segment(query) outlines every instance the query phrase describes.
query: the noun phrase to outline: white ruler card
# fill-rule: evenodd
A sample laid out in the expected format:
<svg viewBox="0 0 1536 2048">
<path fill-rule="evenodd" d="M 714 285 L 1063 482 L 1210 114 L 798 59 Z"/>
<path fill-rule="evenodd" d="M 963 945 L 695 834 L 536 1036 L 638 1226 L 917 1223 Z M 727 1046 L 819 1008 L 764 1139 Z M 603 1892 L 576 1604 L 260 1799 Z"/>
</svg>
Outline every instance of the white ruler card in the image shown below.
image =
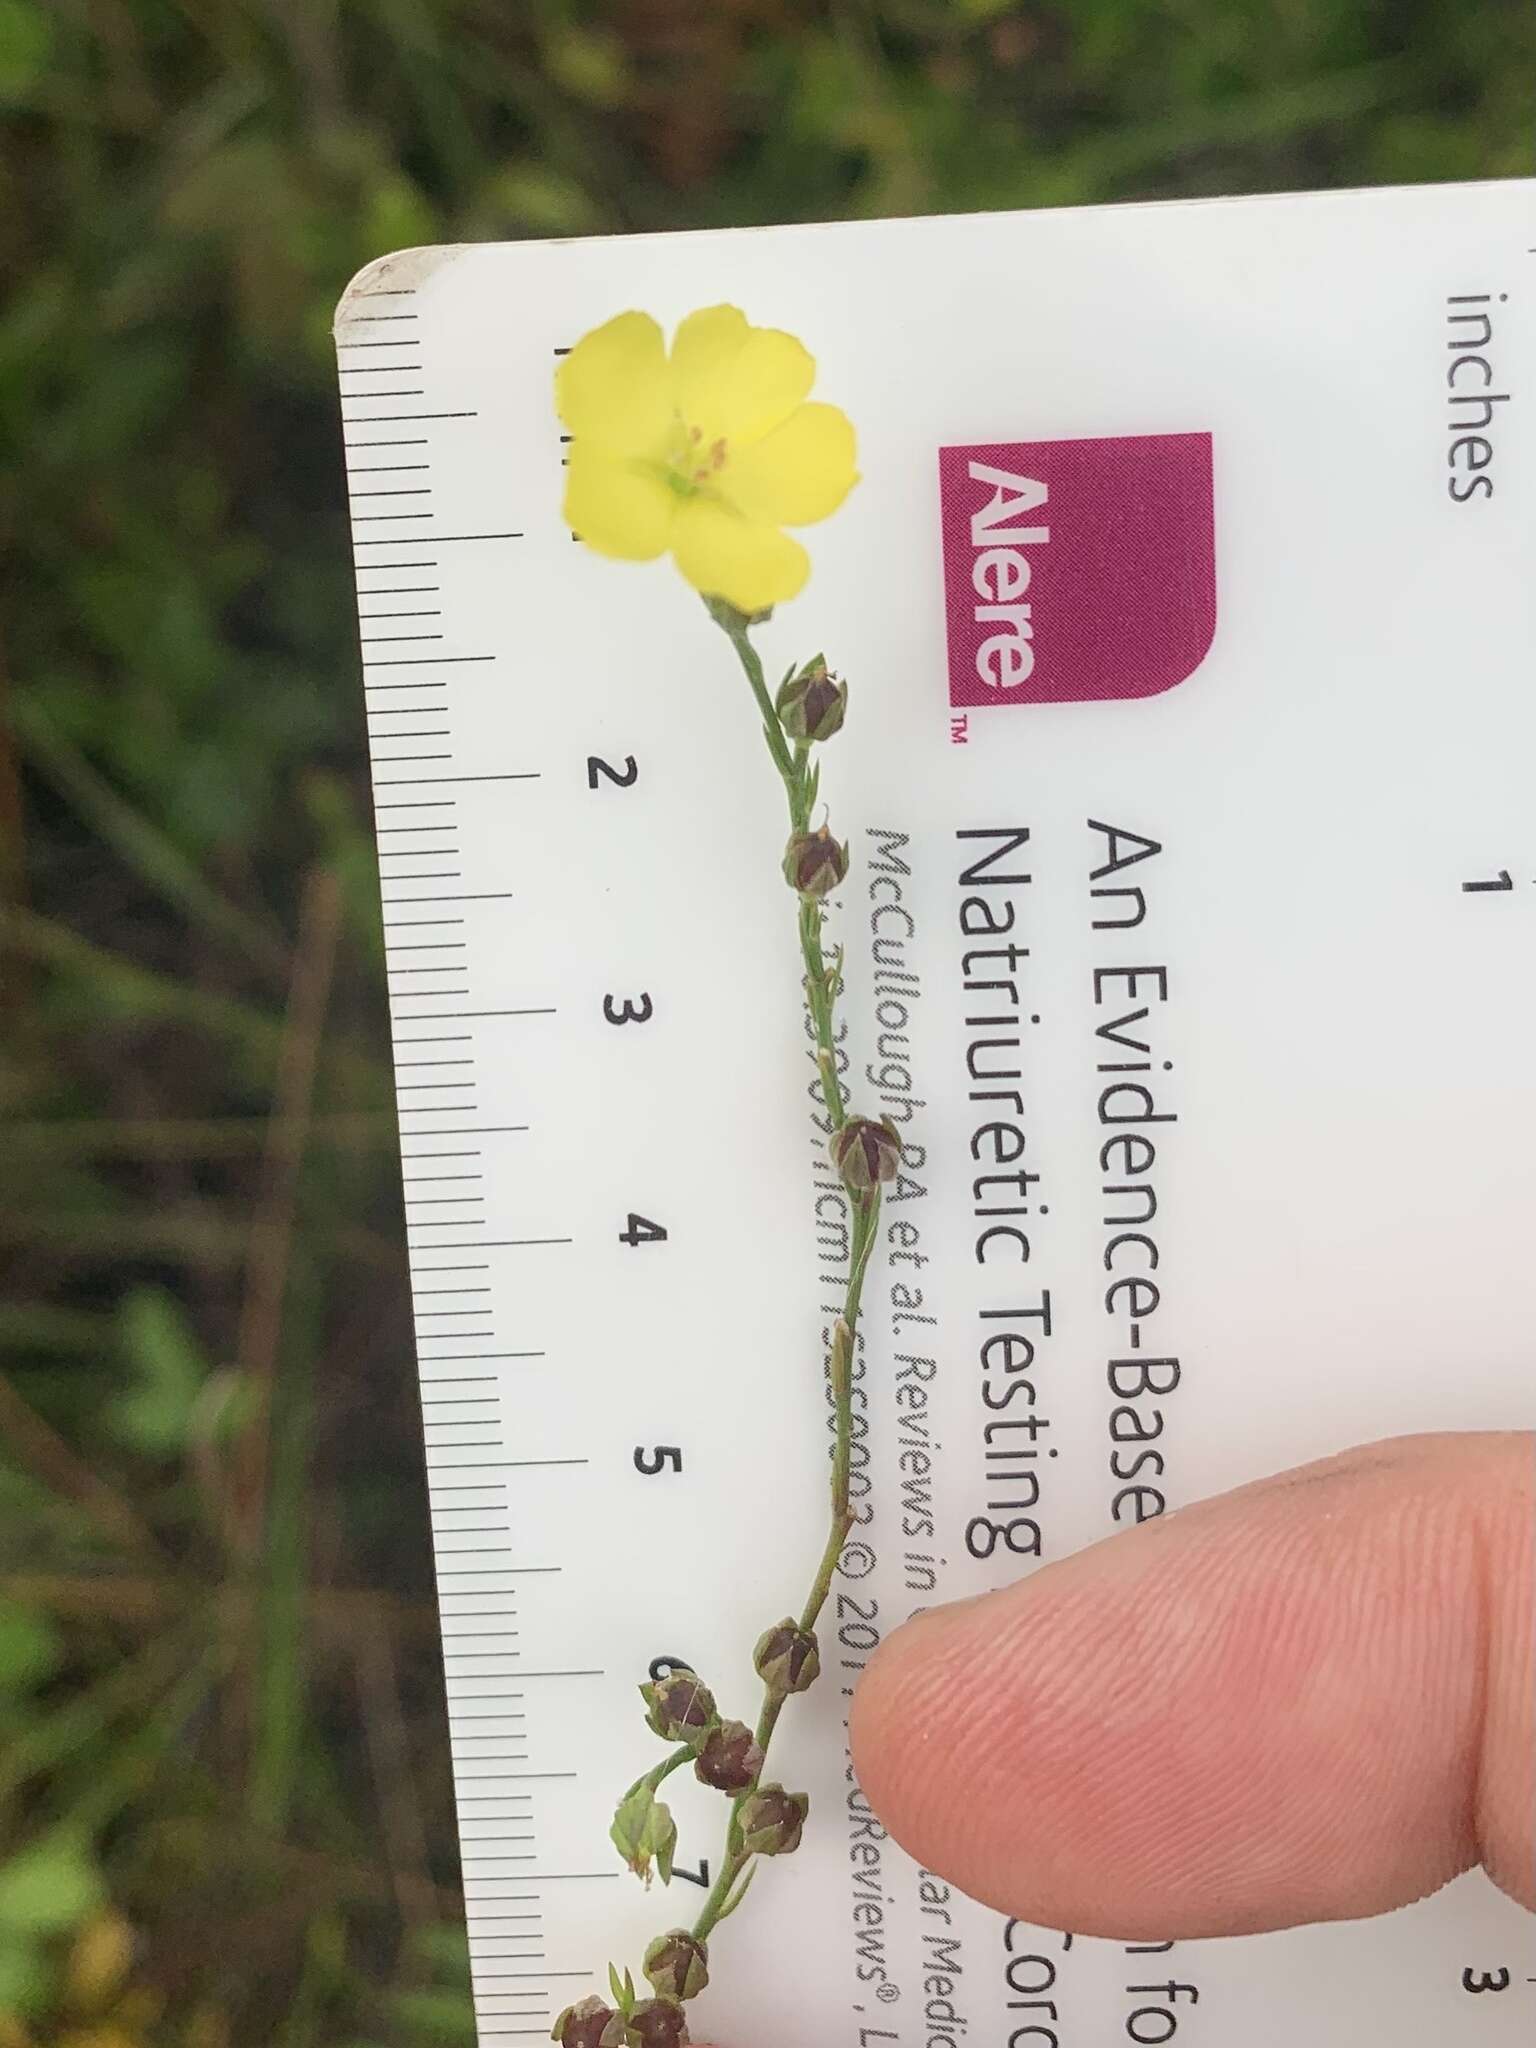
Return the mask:
<svg viewBox="0 0 1536 2048">
<path fill-rule="evenodd" d="M 659 1756 L 636 1699 L 653 1659 L 687 1660 L 750 1719 L 756 1634 L 804 1597 L 825 1533 L 823 1346 L 847 1254 L 847 1212 L 817 1130 L 778 788 L 731 651 L 672 567 L 598 560 L 563 528 L 555 363 L 582 333 L 632 307 L 663 323 L 725 301 L 802 338 L 858 432 L 861 481 L 839 514 L 805 534 L 815 573 L 758 635 L 771 677 L 821 648 L 852 689 L 847 731 L 824 749 L 824 795 L 853 860 L 830 920 L 846 951 L 849 1080 L 910 1146 L 867 1292 L 857 1387 L 856 1527 L 822 1632 L 827 1679 L 786 1713 L 773 1773 L 813 1798 L 805 1845 L 725 1928 L 696 2028 L 734 2048 L 813 2039 L 832 2048 L 1099 2048 L 1102 2043 L 1528 2043 L 1536 2032 L 1530 1922 L 1478 1875 L 1385 1920 L 1146 1953 L 1015 1925 L 957 1896 L 925 1915 L 918 1870 L 872 1825 L 846 1765 L 847 1698 L 873 1646 L 918 1607 L 993 1587 L 1143 1517 L 1348 1444 L 1417 1429 L 1530 1427 L 1536 886 L 1536 186 L 1511 184 L 407 252 L 369 268 L 343 299 L 337 326 L 444 1652 L 481 2041 L 529 2040 L 664 1927 L 693 1919 L 721 1833 L 718 1795 L 673 1778 L 683 1866 L 671 1897 L 622 1873 L 606 1836 L 616 1796 Z M 985 1433 L 1008 1391 L 990 1335 L 1032 1335 L 1031 1433 L 1001 1459 Z M 1509 1968 L 1507 1995 L 1471 1995 L 1468 1978 Z"/>
</svg>

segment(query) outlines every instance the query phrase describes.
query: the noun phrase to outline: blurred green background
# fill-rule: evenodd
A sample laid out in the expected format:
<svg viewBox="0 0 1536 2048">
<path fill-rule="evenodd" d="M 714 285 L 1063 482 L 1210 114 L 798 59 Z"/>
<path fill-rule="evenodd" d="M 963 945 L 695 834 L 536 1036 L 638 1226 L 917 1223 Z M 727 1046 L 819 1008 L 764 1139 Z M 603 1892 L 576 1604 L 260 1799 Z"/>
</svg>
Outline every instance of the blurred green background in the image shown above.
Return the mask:
<svg viewBox="0 0 1536 2048">
<path fill-rule="evenodd" d="M 0 2048 L 399 2048 L 472 2041 L 427 1550 L 329 319 L 340 288 L 367 258 L 409 243 L 1518 174 L 1536 171 L 1536 9 L 1529 0 L 844 0 L 0 0 L 0 894 L 4 897 L 0 1189 Z"/>
</svg>

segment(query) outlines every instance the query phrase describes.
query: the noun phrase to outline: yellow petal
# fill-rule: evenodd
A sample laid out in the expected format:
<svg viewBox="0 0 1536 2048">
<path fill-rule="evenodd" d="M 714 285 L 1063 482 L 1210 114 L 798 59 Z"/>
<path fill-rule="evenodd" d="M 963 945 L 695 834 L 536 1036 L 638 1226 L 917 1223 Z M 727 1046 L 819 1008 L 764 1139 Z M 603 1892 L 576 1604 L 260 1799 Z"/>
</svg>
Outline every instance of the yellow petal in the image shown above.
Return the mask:
<svg viewBox="0 0 1536 2048">
<path fill-rule="evenodd" d="M 614 459 L 595 447 L 578 441 L 571 450 L 563 509 L 566 522 L 582 541 L 601 554 L 637 561 L 655 559 L 667 549 L 680 500 L 652 471 L 630 460 Z"/>
<path fill-rule="evenodd" d="M 751 327 L 737 307 L 721 306 L 691 314 L 679 326 L 671 351 L 675 405 L 688 427 L 697 427 L 706 445 L 721 437 L 735 448 L 750 443 L 775 428 L 805 399 L 815 378 L 815 360 L 797 339 L 779 330 Z"/>
<path fill-rule="evenodd" d="M 809 558 L 803 546 L 771 525 L 750 521 L 727 505 L 702 497 L 681 502 L 671 539 L 677 565 L 684 577 L 704 595 L 722 598 L 745 613 L 758 611 L 788 600 L 802 588 L 809 574 Z"/>
<path fill-rule="evenodd" d="M 772 432 L 738 454 L 733 452 L 720 482 L 725 495 L 746 517 L 768 523 L 797 525 L 819 521 L 838 509 L 857 479 L 855 434 L 851 422 L 839 408 L 821 403 L 802 404 Z"/>
<path fill-rule="evenodd" d="M 715 374 L 721 365 L 734 359 L 751 329 L 744 313 L 734 306 L 721 305 L 693 312 L 680 322 L 673 339 L 671 361 L 675 390 L 679 396 L 698 387 Z"/>
<path fill-rule="evenodd" d="M 663 335 L 655 320 L 643 313 L 624 312 L 588 333 L 561 362 L 556 373 L 556 406 L 570 434 L 614 455 L 657 456 L 664 450 L 674 421 Z"/>
</svg>

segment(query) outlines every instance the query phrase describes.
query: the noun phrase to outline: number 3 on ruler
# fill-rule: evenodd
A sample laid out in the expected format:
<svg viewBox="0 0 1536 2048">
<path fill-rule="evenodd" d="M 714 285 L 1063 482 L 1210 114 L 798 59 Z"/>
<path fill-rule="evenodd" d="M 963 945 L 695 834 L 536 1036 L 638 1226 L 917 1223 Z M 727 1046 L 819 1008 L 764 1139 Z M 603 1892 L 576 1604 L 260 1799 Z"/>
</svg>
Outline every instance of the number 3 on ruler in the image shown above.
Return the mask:
<svg viewBox="0 0 1536 2048">
<path fill-rule="evenodd" d="M 1470 1994 L 1479 1995 L 1506 1991 L 1511 1985 L 1511 1973 L 1507 1967 L 1502 1967 L 1494 1972 L 1486 1971 L 1478 1972 L 1469 1966 L 1462 1973 L 1462 1988 Z"/>
</svg>

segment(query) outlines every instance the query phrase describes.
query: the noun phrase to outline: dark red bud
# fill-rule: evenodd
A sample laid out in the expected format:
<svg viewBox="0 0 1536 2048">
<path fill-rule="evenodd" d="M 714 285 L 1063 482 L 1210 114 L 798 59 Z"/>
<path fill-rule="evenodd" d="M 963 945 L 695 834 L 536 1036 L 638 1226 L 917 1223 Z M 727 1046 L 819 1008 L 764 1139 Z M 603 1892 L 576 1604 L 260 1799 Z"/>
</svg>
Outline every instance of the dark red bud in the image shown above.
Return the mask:
<svg viewBox="0 0 1536 2048">
<path fill-rule="evenodd" d="M 685 2048 L 690 2038 L 682 2005 L 669 1998 L 659 1997 L 636 2004 L 628 2016 L 628 2038 L 632 2048 Z"/>
<path fill-rule="evenodd" d="M 758 1643 L 754 1656 L 755 1669 L 771 1691 L 779 1695 L 795 1694 L 808 1690 L 820 1674 L 819 1650 L 816 1636 L 788 1618 L 765 1633 Z"/>
<path fill-rule="evenodd" d="M 843 726 L 848 696 L 846 685 L 829 672 L 823 659 L 818 657 L 802 670 L 788 679 L 779 691 L 775 707 L 785 731 L 794 739 L 818 742 L 831 738 Z"/>
<path fill-rule="evenodd" d="M 604 2033 L 616 2016 L 613 2009 L 600 1998 L 593 1995 L 567 2008 L 556 2021 L 550 2038 L 562 2048 L 604 2048 Z"/>
<path fill-rule="evenodd" d="M 764 1753 L 745 1724 L 726 1720 L 709 1733 L 695 1763 L 695 1772 L 700 1781 L 720 1791 L 733 1794 L 746 1790 L 755 1783 L 763 1767 Z"/>
<path fill-rule="evenodd" d="M 646 1701 L 648 1726 L 665 1740 L 689 1743 L 697 1747 L 718 1718 L 714 1697 L 692 1671 L 680 1670 L 671 1675 L 641 1687 L 642 1698 Z"/>
<path fill-rule="evenodd" d="M 809 1806 L 808 1795 L 788 1794 L 780 1785 L 770 1785 L 755 1791 L 744 1801 L 738 1818 L 743 1848 L 750 1853 L 771 1856 L 792 1853 L 799 1845 Z"/>
<path fill-rule="evenodd" d="M 847 1187 L 855 1193 L 863 1193 L 879 1184 L 894 1179 L 901 1164 L 903 1149 L 894 1125 L 887 1118 L 879 1122 L 863 1117 L 852 1117 L 834 1134 L 830 1144 L 831 1156 Z"/>
<path fill-rule="evenodd" d="M 816 831 L 796 834 L 789 841 L 784 855 L 783 871 L 789 884 L 803 895 L 819 898 L 827 896 L 843 881 L 848 871 L 848 853 L 846 847 L 835 840 L 823 826 Z"/>
</svg>

